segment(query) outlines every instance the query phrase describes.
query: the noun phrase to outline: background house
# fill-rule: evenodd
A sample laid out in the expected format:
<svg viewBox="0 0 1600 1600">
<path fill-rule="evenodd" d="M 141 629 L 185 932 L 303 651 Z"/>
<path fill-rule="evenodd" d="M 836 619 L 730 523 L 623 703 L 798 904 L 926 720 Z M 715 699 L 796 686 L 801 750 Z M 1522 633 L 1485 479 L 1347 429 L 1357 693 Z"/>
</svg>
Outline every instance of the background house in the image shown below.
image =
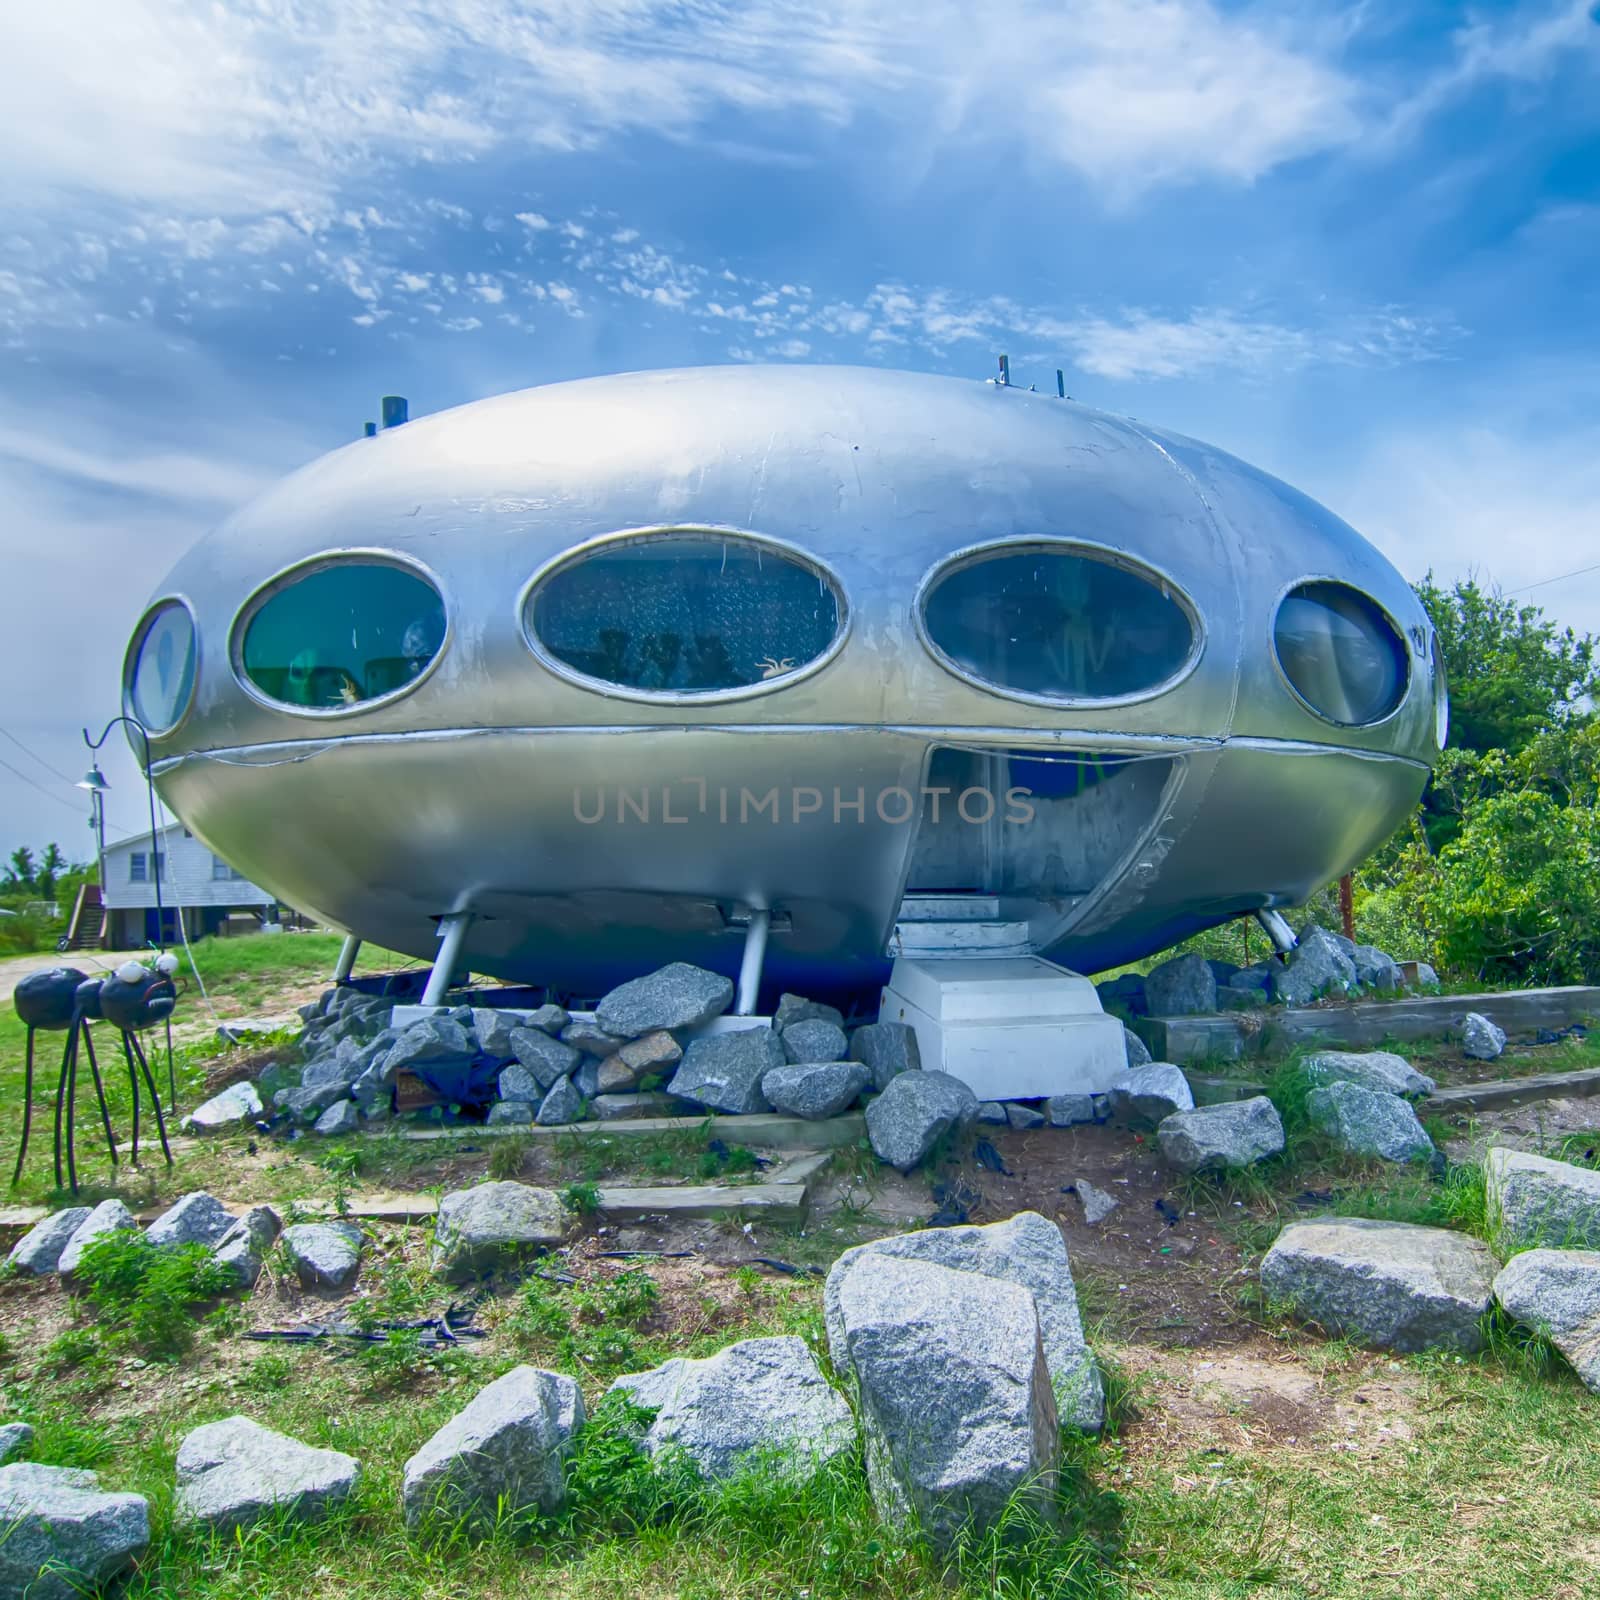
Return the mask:
<svg viewBox="0 0 1600 1600">
<path fill-rule="evenodd" d="M 252 931 L 264 923 L 278 920 L 275 896 L 244 877 L 176 822 L 160 832 L 155 847 L 148 833 L 105 846 L 102 894 L 105 911 L 104 947 L 115 950 L 140 949 L 153 942 L 169 945 L 181 941 L 177 918 L 181 913 L 189 939 L 230 931 L 229 917 L 238 919 L 231 928 Z M 159 875 L 164 928 L 157 921 L 156 880 Z"/>
</svg>

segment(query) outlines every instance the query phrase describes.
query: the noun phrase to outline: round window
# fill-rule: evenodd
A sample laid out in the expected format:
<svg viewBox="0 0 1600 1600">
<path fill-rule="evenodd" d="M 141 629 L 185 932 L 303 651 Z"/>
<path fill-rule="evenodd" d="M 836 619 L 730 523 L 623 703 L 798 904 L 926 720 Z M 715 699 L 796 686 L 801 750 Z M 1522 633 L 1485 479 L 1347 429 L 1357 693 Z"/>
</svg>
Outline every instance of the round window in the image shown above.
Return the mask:
<svg viewBox="0 0 1600 1600">
<path fill-rule="evenodd" d="M 1071 701 L 1113 700 L 1150 693 L 1178 675 L 1193 658 L 1198 638 L 1189 612 L 1168 583 L 1098 554 L 1043 547 L 1005 548 L 967 560 L 933 582 L 922 605 L 927 639 L 958 673 L 992 687 L 1040 699 Z"/>
<path fill-rule="evenodd" d="M 372 559 L 346 559 L 307 569 L 277 586 L 248 614 L 238 660 L 247 681 L 269 699 L 296 708 L 331 711 L 364 704 L 398 693 L 422 675 L 442 649 L 447 626 L 442 599 L 432 584 L 409 568 Z"/>
<path fill-rule="evenodd" d="M 142 624 L 132 658 L 128 681 L 128 702 L 134 716 L 152 735 L 167 732 L 177 724 L 187 710 L 194 688 L 196 649 L 194 625 L 186 605 L 170 600 L 153 609 Z"/>
<path fill-rule="evenodd" d="M 751 539 L 690 531 L 612 541 L 557 569 L 535 587 L 525 603 L 524 618 L 529 637 L 554 661 L 591 680 L 644 694 L 693 695 L 742 690 L 800 672 L 826 654 L 839 636 L 843 607 L 830 579 L 806 562 Z"/>
<path fill-rule="evenodd" d="M 1407 649 L 1397 629 L 1377 604 L 1354 589 L 1327 580 L 1300 584 L 1282 600 L 1274 626 L 1274 643 L 1279 663 L 1293 689 L 1315 713 L 1327 720 L 1347 726 L 1363 726 L 1383 720 L 1399 706 L 1408 684 Z"/>
</svg>

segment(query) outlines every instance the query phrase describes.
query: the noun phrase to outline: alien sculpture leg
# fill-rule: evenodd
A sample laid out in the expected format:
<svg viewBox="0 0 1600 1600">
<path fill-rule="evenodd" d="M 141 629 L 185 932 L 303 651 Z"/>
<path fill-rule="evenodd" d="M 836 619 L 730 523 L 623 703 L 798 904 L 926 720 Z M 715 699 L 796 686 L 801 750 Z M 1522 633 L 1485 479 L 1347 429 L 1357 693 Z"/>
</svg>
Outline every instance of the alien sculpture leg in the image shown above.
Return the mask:
<svg viewBox="0 0 1600 1600">
<path fill-rule="evenodd" d="M 140 1092 L 137 1071 L 130 1043 L 130 1037 L 126 1031 L 119 1030 L 130 1083 L 131 1099 L 131 1164 L 138 1167 L 139 1130 L 140 1126 Z"/>
<path fill-rule="evenodd" d="M 56 1096 L 54 1126 L 54 1176 L 57 1189 L 64 1187 L 62 1160 L 63 1121 L 65 1108 L 69 1102 L 68 1088 L 73 1036 L 69 1030 L 63 1049 Z"/>
<path fill-rule="evenodd" d="M 31 1127 L 31 1112 L 34 1077 L 34 1049 L 35 1029 L 29 1025 L 26 1037 L 26 1061 L 23 1106 L 23 1120 L 19 1150 L 12 1182 L 13 1188 L 19 1182 L 27 1151 Z"/>
<path fill-rule="evenodd" d="M 75 1100 L 80 1023 L 75 1020 L 69 1031 L 64 1052 L 65 1108 L 65 1151 L 69 1190 L 75 1197 L 78 1189 L 75 1161 Z M 56 1156 L 58 1172 L 61 1158 L 61 1150 L 58 1145 Z"/>
<path fill-rule="evenodd" d="M 110 1120 L 108 1104 L 92 1039 L 92 1033 L 88 1024 L 84 1022 L 79 1024 L 82 1030 L 82 1042 L 89 1061 L 112 1166 L 116 1168 L 118 1164 L 118 1156 L 114 1134 Z"/>
<path fill-rule="evenodd" d="M 167 1165 L 171 1166 L 173 1161 L 165 1129 L 161 1103 L 147 1059 L 137 1035 L 129 1035 L 134 1053 L 139 1062 L 150 1098 L 160 1140 Z"/>
</svg>

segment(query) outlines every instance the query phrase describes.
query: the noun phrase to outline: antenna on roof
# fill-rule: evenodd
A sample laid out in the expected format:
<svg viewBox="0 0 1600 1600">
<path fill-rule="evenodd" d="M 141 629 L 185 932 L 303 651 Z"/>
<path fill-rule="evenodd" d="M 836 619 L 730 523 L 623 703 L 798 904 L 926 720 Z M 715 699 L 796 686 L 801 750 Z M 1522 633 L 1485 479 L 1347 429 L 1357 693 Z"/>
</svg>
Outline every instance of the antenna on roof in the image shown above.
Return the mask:
<svg viewBox="0 0 1600 1600">
<path fill-rule="evenodd" d="M 1064 373 L 1062 369 L 1056 369 L 1056 376 L 1058 398 L 1066 398 L 1066 394 L 1064 382 Z"/>
</svg>

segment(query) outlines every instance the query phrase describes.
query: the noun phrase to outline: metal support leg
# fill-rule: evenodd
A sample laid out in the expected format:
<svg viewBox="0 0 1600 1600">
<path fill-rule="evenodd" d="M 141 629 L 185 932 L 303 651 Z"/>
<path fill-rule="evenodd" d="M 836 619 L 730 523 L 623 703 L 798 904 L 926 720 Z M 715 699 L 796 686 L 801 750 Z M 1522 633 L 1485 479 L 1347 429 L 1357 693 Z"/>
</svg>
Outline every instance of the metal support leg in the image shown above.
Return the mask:
<svg viewBox="0 0 1600 1600">
<path fill-rule="evenodd" d="M 19 1182 L 26 1156 L 31 1128 L 31 1116 L 34 1085 L 34 1053 L 35 1029 L 29 1025 L 26 1037 L 26 1062 L 23 1101 L 23 1122 L 17 1160 L 12 1182 L 13 1188 Z"/>
<path fill-rule="evenodd" d="M 735 1015 L 748 1016 L 755 1014 L 771 920 L 770 909 L 752 909 L 747 929 L 736 993 Z"/>
<path fill-rule="evenodd" d="M 110 1119 L 108 1105 L 89 1026 L 86 1022 L 80 1022 L 82 1044 L 89 1061 L 112 1166 L 115 1171 L 118 1165 L 118 1157 L 115 1138 Z"/>
<path fill-rule="evenodd" d="M 336 986 L 349 981 L 362 942 L 356 935 L 347 935 L 343 941 L 332 977 L 332 981 Z"/>
<path fill-rule="evenodd" d="M 1276 910 L 1262 909 L 1255 912 L 1255 917 L 1280 955 L 1286 955 L 1297 946 L 1298 940 L 1286 919 Z"/>
<path fill-rule="evenodd" d="M 442 916 L 439 921 L 440 949 L 420 1001 L 423 1006 L 442 1006 L 458 963 L 464 939 L 473 919 L 472 912 L 458 912 Z"/>
</svg>

